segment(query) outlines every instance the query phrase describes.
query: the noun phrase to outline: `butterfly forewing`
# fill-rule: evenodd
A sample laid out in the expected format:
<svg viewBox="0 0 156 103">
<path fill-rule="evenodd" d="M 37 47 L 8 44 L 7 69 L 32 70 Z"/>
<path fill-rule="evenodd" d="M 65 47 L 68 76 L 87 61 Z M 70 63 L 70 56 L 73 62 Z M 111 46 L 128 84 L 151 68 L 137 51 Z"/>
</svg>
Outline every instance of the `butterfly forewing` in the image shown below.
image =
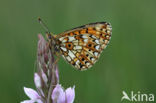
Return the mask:
<svg viewBox="0 0 156 103">
<path fill-rule="evenodd" d="M 93 23 L 78 27 L 60 34 L 56 37 L 59 40 L 60 44 L 60 50 L 62 54 L 63 58 L 75 67 L 80 70 L 85 70 L 91 67 L 97 61 L 100 56 L 100 55 L 104 48 L 106 48 L 106 47 L 109 42 L 111 38 L 111 35 L 112 29 L 110 24 L 105 22 L 96 22 L 98 23 Z"/>
</svg>

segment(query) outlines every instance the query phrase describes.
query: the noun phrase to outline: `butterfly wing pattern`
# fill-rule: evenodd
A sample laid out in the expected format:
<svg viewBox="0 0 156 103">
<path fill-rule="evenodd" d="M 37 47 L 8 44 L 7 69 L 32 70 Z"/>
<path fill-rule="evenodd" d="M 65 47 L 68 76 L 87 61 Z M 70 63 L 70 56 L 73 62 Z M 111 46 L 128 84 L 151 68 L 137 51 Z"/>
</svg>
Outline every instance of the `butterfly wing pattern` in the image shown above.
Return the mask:
<svg viewBox="0 0 156 103">
<path fill-rule="evenodd" d="M 100 55 L 103 50 L 108 44 L 111 38 L 112 30 L 112 28 L 110 24 L 105 22 L 98 22 L 96 23 L 92 23 L 82 26 L 78 27 L 68 31 L 62 33 L 56 36 L 57 40 L 60 42 L 59 47 L 63 57 L 67 62 L 71 64 L 79 70 L 85 70 L 93 66 L 100 56 Z"/>
</svg>

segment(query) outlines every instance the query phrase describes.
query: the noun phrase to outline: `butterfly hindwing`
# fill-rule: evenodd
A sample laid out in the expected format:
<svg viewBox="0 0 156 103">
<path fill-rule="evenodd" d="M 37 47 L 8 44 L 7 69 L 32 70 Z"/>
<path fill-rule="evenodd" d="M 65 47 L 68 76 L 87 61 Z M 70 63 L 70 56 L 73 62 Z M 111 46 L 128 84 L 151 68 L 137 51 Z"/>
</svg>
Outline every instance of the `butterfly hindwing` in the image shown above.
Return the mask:
<svg viewBox="0 0 156 103">
<path fill-rule="evenodd" d="M 60 43 L 60 48 L 62 55 L 64 58 L 66 60 L 75 67 L 80 70 L 85 70 L 91 67 L 97 61 L 100 56 L 100 55 L 103 50 L 107 45 L 109 42 L 111 38 L 111 35 L 112 29 L 110 24 L 105 22 L 96 22 L 98 23 L 93 23 L 78 27 L 60 34 L 57 37 Z"/>
</svg>

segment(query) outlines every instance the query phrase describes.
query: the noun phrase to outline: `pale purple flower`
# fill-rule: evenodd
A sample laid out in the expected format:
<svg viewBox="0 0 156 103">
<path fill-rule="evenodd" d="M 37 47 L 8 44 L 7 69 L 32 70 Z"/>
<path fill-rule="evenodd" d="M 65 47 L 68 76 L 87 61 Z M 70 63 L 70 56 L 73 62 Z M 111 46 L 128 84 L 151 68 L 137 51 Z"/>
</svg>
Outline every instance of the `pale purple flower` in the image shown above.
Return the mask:
<svg viewBox="0 0 156 103">
<path fill-rule="evenodd" d="M 33 89 L 24 87 L 24 91 L 26 95 L 31 99 L 29 100 L 25 100 L 20 103 L 35 103 L 35 102 L 39 103 L 43 103 L 41 100 L 41 98 L 38 93 L 34 90 Z"/>
<path fill-rule="evenodd" d="M 24 87 L 24 91 L 26 95 L 30 98 L 30 100 L 26 100 L 21 102 L 22 103 L 73 103 L 75 96 L 75 87 L 66 89 L 64 92 L 64 90 L 59 83 L 59 73 L 57 64 L 55 63 L 55 59 L 53 54 L 52 53 L 50 48 L 49 47 L 49 43 L 44 39 L 42 35 L 39 34 L 38 36 L 39 38 L 38 44 L 37 57 L 37 70 L 35 74 L 34 72 L 34 82 L 36 87 L 36 91 L 30 88 L 28 88 Z"/>
<path fill-rule="evenodd" d="M 37 88 L 41 88 L 41 80 L 40 76 L 36 73 L 34 75 L 34 81 L 35 85 Z"/>
<path fill-rule="evenodd" d="M 66 98 L 67 103 L 73 103 L 75 98 L 75 85 L 72 89 L 71 87 L 69 88 L 68 88 L 65 90 Z"/>
<path fill-rule="evenodd" d="M 51 99 L 52 97 L 53 103 L 73 103 L 73 102 L 75 98 L 75 87 L 71 88 L 71 87 L 65 90 L 63 88 L 60 84 L 57 84 L 53 91 L 52 95 Z"/>
</svg>

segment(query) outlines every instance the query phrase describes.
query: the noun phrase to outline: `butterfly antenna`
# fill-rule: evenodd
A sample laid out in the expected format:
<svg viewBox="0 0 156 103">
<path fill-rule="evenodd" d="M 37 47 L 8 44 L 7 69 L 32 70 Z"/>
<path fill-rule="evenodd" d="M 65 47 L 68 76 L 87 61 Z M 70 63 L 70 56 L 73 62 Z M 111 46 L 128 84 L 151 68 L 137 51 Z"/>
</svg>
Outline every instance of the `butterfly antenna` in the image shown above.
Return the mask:
<svg viewBox="0 0 156 103">
<path fill-rule="evenodd" d="M 39 16 L 38 20 L 39 22 L 45 30 L 47 32 L 45 33 L 50 33 L 48 28 Z"/>
</svg>

